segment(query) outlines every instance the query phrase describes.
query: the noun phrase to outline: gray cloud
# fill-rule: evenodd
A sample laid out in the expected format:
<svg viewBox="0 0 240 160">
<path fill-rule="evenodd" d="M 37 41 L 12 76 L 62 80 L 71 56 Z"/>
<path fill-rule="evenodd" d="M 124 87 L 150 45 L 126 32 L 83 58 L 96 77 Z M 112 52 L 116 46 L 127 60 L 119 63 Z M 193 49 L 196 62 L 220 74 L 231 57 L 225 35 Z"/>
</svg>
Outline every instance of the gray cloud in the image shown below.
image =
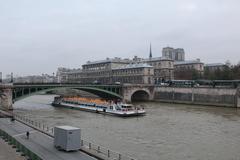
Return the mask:
<svg viewBox="0 0 240 160">
<path fill-rule="evenodd" d="M 73 0 L 69 1 L 65 0 L 53 0 L 49 1 L 45 0 L 38 1 L 24 0 L 19 1 L 15 0 L 9 1 L 0 0 L 0 70 L 6 74 L 12 72 L 19 74 L 32 74 L 53 73 L 59 66 L 79 68 L 84 63 L 89 60 L 97 60 L 109 57 L 121 56 L 122 57 L 131 57 L 135 55 L 146 57 L 148 56 L 149 43 L 152 42 L 153 52 L 154 56 L 161 56 L 161 49 L 166 46 L 181 47 L 185 49 L 187 59 L 201 58 L 205 63 L 214 62 L 224 62 L 228 59 L 234 63 L 239 61 L 240 23 L 240 11 L 238 8 L 240 1 L 236 0 L 194 0 L 171 0 L 167 1 L 151 0 L 133 0 L 129 1 L 117 0 Z"/>
</svg>

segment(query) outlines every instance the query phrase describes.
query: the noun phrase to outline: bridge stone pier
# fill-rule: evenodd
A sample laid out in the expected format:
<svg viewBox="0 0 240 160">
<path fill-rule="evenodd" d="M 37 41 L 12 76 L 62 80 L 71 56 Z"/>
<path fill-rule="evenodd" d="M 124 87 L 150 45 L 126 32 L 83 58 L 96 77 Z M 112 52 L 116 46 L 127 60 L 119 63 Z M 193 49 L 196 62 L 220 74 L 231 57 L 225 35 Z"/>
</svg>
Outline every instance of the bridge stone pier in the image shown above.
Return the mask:
<svg viewBox="0 0 240 160">
<path fill-rule="evenodd" d="M 0 84 L 0 109 L 3 110 L 11 110 L 13 109 L 12 104 L 12 91 L 13 85 L 11 84 Z"/>
<path fill-rule="evenodd" d="M 122 93 L 123 99 L 125 102 L 138 101 L 149 101 L 154 100 L 154 90 L 155 86 L 154 85 L 150 85 L 134 84 L 124 84 L 122 88 Z"/>
</svg>

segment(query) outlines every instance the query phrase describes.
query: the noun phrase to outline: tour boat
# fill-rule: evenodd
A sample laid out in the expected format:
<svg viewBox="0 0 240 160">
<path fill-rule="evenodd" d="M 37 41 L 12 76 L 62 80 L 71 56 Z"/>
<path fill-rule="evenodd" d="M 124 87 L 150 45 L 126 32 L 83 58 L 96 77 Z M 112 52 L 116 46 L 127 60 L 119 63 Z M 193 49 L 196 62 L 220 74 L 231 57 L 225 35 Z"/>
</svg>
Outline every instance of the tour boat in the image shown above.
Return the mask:
<svg viewBox="0 0 240 160">
<path fill-rule="evenodd" d="M 145 111 L 143 107 L 135 107 L 131 104 L 128 104 L 120 102 L 113 102 L 107 103 L 109 102 L 98 99 L 82 98 L 76 97 L 72 98 L 66 97 L 68 98 L 63 97 L 59 96 L 61 97 L 55 97 L 53 102 L 52 105 L 56 107 L 63 107 L 68 108 L 81 110 L 99 113 L 106 114 L 114 115 L 124 117 L 136 116 L 140 116 L 145 115 L 146 112 Z"/>
</svg>

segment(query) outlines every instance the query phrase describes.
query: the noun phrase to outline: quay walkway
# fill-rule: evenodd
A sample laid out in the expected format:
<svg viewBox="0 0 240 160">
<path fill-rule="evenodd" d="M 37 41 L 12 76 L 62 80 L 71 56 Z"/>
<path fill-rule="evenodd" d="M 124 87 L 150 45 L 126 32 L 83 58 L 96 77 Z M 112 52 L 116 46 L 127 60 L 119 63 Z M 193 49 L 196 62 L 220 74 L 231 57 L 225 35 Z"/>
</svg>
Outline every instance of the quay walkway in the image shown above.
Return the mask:
<svg viewBox="0 0 240 160">
<path fill-rule="evenodd" d="M 30 150 L 37 155 L 40 159 L 45 160 L 96 160 L 96 159 L 80 151 L 72 152 L 70 152 L 60 151 L 55 148 L 53 144 L 53 138 L 49 136 L 31 128 L 17 121 L 11 122 L 9 118 L 0 118 L 0 129 L 7 133 L 10 136 Z M 27 139 L 26 134 L 27 131 L 31 132 L 30 133 L 29 139 Z"/>
<path fill-rule="evenodd" d="M 24 157 L 22 157 L 20 153 L 16 153 L 16 149 L 12 148 L 12 146 L 7 143 L 2 139 L 0 137 L 0 160 L 28 160 Z"/>
</svg>

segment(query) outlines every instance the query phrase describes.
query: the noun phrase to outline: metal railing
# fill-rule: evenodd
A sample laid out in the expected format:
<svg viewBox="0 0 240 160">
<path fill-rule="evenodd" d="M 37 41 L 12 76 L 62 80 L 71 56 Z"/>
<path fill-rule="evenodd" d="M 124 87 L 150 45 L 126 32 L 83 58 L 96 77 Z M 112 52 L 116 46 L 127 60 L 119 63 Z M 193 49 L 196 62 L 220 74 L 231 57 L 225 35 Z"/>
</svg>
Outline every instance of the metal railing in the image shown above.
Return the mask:
<svg viewBox="0 0 240 160">
<path fill-rule="evenodd" d="M 111 150 L 99 145 L 93 143 L 88 141 L 82 140 L 81 139 L 81 144 L 82 150 L 87 151 L 85 150 L 89 150 L 91 154 L 97 155 L 101 158 L 103 159 L 116 160 L 137 160 L 129 156 L 125 155 L 122 154 Z"/>
<path fill-rule="evenodd" d="M 14 113 L 13 112 L 13 117 L 17 120 L 39 131 L 52 137 L 54 137 L 54 127 L 50 127 L 47 125 L 43 123 L 36 121 L 31 120 L 29 117 L 24 116 Z"/>
<path fill-rule="evenodd" d="M 100 159 L 105 160 L 137 160 L 133 158 L 132 157 L 125 154 L 122 154 L 115 151 L 113 151 L 102 146 L 85 140 L 81 139 L 81 148 L 80 150 L 85 152 Z M 31 120 L 30 118 L 14 113 L 13 115 L 15 119 L 37 130 L 52 137 L 54 137 L 54 127 L 51 127 L 43 123 Z"/>
</svg>

